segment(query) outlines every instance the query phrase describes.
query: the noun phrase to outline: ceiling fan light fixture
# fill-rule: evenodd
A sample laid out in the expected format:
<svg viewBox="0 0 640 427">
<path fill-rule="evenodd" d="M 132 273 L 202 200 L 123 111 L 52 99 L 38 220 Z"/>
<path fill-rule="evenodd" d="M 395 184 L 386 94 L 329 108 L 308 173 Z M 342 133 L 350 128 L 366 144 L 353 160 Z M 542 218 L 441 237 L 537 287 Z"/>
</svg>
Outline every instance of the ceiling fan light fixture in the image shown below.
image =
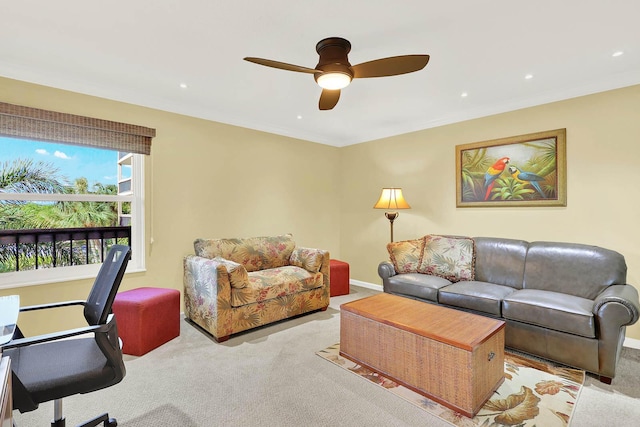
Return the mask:
<svg viewBox="0 0 640 427">
<path fill-rule="evenodd" d="M 349 74 L 340 72 L 327 72 L 319 75 L 316 79 L 318 85 L 324 89 L 333 90 L 338 90 L 343 88 L 349 85 L 352 78 Z"/>
<path fill-rule="evenodd" d="M 423 69 L 428 63 L 430 56 L 425 54 L 415 55 L 404 55 L 382 58 L 357 64 L 353 66 L 349 63 L 348 54 L 352 48 L 349 41 L 340 37 L 330 37 L 321 40 L 316 45 L 316 51 L 319 55 L 318 62 L 314 68 L 306 67 L 263 58 L 245 57 L 244 60 L 261 65 L 283 70 L 309 74 L 313 74 L 315 80 L 322 90 L 318 104 L 319 110 L 330 110 L 334 108 L 340 98 L 341 90 L 349 85 L 354 78 L 366 78 L 395 76 L 415 72 Z"/>
</svg>

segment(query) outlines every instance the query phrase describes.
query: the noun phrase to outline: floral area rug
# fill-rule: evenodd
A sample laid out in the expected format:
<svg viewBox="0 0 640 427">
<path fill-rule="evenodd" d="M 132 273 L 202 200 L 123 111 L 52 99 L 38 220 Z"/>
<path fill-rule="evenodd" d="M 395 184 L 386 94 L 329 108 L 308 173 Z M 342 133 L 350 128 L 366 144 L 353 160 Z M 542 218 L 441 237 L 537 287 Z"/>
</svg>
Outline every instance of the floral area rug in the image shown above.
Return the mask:
<svg viewBox="0 0 640 427">
<path fill-rule="evenodd" d="M 339 343 L 316 353 L 323 358 L 382 387 L 428 412 L 458 427 L 495 427 L 499 426 L 538 427 L 563 427 L 568 426 L 585 378 L 585 373 L 581 370 L 559 367 L 522 357 L 509 353 L 505 353 L 505 379 L 503 383 L 473 419 L 460 414 L 347 359 L 339 356 Z"/>
</svg>

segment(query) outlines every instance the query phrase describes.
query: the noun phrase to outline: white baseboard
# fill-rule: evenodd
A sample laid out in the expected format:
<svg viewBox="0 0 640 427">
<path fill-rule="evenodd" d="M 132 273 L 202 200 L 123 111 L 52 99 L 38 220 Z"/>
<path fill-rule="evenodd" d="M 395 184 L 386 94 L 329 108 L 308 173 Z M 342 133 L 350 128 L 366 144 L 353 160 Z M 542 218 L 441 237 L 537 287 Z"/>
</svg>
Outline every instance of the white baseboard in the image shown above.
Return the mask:
<svg viewBox="0 0 640 427">
<path fill-rule="evenodd" d="M 640 349 L 640 340 L 626 337 L 624 341 L 623 346 L 636 349 Z"/>
<path fill-rule="evenodd" d="M 382 285 L 375 284 L 367 282 L 357 280 L 353 279 L 350 279 L 350 284 L 366 288 L 375 290 L 382 291 L 383 289 Z M 626 337 L 624 341 L 623 346 L 636 349 L 640 349 L 640 340 Z"/>
<path fill-rule="evenodd" d="M 357 280 L 353 279 L 350 279 L 350 284 L 351 284 L 362 287 L 379 291 L 383 291 L 383 289 L 382 285 L 375 284 L 367 282 Z"/>
</svg>

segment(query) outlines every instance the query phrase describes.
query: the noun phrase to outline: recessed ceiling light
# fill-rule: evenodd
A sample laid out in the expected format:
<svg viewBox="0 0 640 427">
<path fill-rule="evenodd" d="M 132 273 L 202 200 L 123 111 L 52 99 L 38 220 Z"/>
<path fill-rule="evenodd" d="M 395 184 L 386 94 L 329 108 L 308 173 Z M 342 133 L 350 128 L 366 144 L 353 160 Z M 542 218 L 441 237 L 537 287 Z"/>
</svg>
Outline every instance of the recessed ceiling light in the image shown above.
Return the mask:
<svg viewBox="0 0 640 427">
<path fill-rule="evenodd" d="M 302 115 L 297 115 L 297 119 L 302 119 Z"/>
<path fill-rule="evenodd" d="M 617 57 L 622 55 L 625 53 L 622 51 L 617 51 L 612 54 L 613 57 Z"/>
<path fill-rule="evenodd" d="M 186 83 L 180 83 L 180 88 L 186 89 L 188 87 Z"/>
<path fill-rule="evenodd" d="M 462 94 L 461 92 L 461 97 L 463 97 L 463 98 L 468 96 L 468 93 L 467 92 L 463 92 Z"/>
<path fill-rule="evenodd" d="M 532 79 L 533 77 L 533 75 L 531 74 L 526 74 L 525 77 L 525 79 Z"/>
</svg>

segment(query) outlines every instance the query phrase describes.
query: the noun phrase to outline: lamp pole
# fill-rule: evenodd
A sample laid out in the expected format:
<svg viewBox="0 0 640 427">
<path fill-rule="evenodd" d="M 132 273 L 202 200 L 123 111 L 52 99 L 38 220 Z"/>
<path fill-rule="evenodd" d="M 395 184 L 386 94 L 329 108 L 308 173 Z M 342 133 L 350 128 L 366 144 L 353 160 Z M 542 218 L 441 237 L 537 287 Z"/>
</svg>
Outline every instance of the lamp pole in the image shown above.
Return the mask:
<svg viewBox="0 0 640 427">
<path fill-rule="evenodd" d="M 393 232 L 393 224 L 395 219 L 399 216 L 399 212 L 385 212 L 385 215 L 388 220 L 389 218 L 390 224 L 390 241 L 392 242 L 394 241 Z"/>
</svg>

